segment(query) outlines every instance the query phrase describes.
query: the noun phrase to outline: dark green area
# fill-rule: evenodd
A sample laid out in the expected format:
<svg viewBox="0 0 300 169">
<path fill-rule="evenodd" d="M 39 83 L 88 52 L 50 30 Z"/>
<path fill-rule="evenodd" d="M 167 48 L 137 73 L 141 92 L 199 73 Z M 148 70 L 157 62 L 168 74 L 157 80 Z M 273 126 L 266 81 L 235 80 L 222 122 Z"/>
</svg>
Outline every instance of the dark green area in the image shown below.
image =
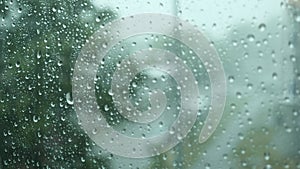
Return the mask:
<svg viewBox="0 0 300 169">
<path fill-rule="evenodd" d="M 28 1 L 24 0 L 14 1 L 8 1 L 0 0 L 0 7 L 0 50 L 0 155 L 0 168 L 83 168 L 109 168 L 110 164 L 107 155 L 100 152 L 94 152 L 94 145 L 77 123 L 76 115 L 71 104 L 68 104 L 66 96 L 71 95 L 72 91 L 71 84 L 72 70 L 76 59 L 86 39 L 98 29 L 100 25 L 112 19 L 116 15 L 109 9 L 98 9 L 86 0 L 73 0 L 67 1 L 53 0 L 49 1 L 37 0 Z"/>
</svg>

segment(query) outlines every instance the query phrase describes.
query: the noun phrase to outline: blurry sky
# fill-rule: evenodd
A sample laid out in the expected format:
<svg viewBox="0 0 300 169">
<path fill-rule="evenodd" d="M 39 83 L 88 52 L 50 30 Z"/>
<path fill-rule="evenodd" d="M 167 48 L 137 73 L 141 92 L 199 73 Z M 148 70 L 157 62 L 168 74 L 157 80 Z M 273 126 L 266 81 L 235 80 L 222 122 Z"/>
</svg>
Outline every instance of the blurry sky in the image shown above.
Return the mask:
<svg viewBox="0 0 300 169">
<path fill-rule="evenodd" d="M 244 22 L 262 22 L 272 18 L 276 18 L 280 17 L 285 9 L 280 4 L 284 1 L 276 0 L 221 0 L 163 0 L 154 1 L 136 0 L 127 0 L 129 1 L 119 0 L 110 1 L 104 0 L 92 0 L 95 5 L 99 7 L 108 7 L 116 11 L 120 17 L 142 13 L 150 13 L 148 12 L 162 13 L 176 15 L 185 20 L 189 20 L 192 23 L 200 27 L 200 29 L 210 37 L 214 38 L 220 38 L 223 36 L 234 26 Z"/>
</svg>

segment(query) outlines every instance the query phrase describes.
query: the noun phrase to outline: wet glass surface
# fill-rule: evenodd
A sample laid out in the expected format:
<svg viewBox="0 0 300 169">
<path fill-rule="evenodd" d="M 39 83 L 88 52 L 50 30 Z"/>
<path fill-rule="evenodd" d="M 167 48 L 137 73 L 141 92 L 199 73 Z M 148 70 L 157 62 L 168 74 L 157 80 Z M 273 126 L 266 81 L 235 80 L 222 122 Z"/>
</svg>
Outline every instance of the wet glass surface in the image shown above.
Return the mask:
<svg viewBox="0 0 300 169">
<path fill-rule="evenodd" d="M 167 0 L 155 1 L 55 0 L 50 1 L 0 0 L 0 169 L 22 168 L 193 168 L 263 168 L 267 169 L 300 168 L 300 27 L 300 1 L 292 0 L 216 1 Z"/>
</svg>

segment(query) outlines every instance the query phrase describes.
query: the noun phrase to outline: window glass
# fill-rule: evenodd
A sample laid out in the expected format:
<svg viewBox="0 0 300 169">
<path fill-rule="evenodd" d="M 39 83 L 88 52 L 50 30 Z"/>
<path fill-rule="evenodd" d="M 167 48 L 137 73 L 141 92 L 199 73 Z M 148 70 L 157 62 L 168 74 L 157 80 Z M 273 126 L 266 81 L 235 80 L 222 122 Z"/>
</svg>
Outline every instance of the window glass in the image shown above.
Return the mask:
<svg viewBox="0 0 300 169">
<path fill-rule="evenodd" d="M 269 169 L 300 168 L 300 60 L 300 0 L 265 0 L 241 1 L 226 0 L 222 1 L 212 0 L 195 1 L 191 0 L 166 0 L 152 1 L 130 0 L 50 0 L 29 1 L 23 0 L 0 0 L 0 169 L 13 168 L 189 168 L 264 168 Z"/>
</svg>

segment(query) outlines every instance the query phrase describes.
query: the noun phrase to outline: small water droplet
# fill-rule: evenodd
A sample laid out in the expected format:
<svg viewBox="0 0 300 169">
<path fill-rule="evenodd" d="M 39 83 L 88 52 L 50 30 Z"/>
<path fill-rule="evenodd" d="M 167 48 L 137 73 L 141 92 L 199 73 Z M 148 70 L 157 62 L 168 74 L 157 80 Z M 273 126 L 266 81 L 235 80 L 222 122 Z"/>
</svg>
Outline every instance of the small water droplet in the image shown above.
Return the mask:
<svg viewBox="0 0 300 169">
<path fill-rule="evenodd" d="M 167 160 L 167 155 L 163 154 L 163 160 Z"/>
<path fill-rule="evenodd" d="M 182 140 L 183 138 L 184 137 L 180 134 L 177 134 L 177 138 L 178 140 Z"/>
<path fill-rule="evenodd" d="M 255 40 L 255 36 L 253 34 L 249 34 L 247 37 L 247 39 L 251 42 L 253 42 Z"/>
<path fill-rule="evenodd" d="M 247 83 L 247 87 L 250 91 L 253 87 L 253 86 L 250 82 L 248 85 Z"/>
<path fill-rule="evenodd" d="M 37 52 L 37 57 L 36 55 L 37 59 L 39 59 L 41 58 L 41 56 L 40 52 Z"/>
<path fill-rule="evenodd" d="M 230 83 L 233 83 L 235 79 L 234 80 L 234 76 L 229 76 L 229 78 L 228 79 Z"/>
<path fill-rule="evenodd" d="M 238 99 L 241 99 L 242 95 L 240 92 L 237 92 L 236 95 Z"/>
<path fill-rule="evenodd" d="M 238 46 L 238 42 L 235 40 L 233 40 L 232 43 L 233 46 Z"/>
<path fill-rule="evenodd" d="M 290 59 L 292 62 L 296 62 L 296 59 L 295 55 L 292 55 L 291 54 Z"/>
<path fill-rule="evenodd" d="M 22 8 L 19 8 L 18 11 L 18 13 L 22 13 Z"/>
<path fill-rule="evenodd" d="M 206 164 L 205 165 L 205 169 L 211 169 L 211 165 L 208 163 Z"/>
<path fill-rule="evenodd" d="M 39 116 L 38 118 L 35 114 L 33 117 L 33 122 L 38 122 L 39 120 Z"/>
<path fill-rule="evenodd" d="M 273 73 L 272 76 L 273 79 L 276 80 L 277 80 L 277 73 Z"/>
<path fill-rule="evenodd" d="M 248 120 L 248 124 L 251 125 L 252 123 L 252 119 L 250 118 L 246 119 Z"/>
<path fill-rule="evenodd" d="M 105 105 L 104 108 L 105 111 L 109 111 L 109 106 L 107 105 Z"/>
<path fill-rule="evenodd" d="M 288 45 L 291 49 L 295 48 L 294 43 L 290 41 L 289 40 Z"/>
<path fill-rule="evenodd" d="M 272 166 L 269 164 L 268 163 L 265 167 L 265 169 L 272 169 Z"/>
<path fill-rule="evenodd" d="M 267 162 L 270 158 L 270 154 L 268 153 L 264 153 L 264 158 Z"/>
<path fill-rule="evenodd" d="M 137 83 L 135 82 L 133 82 L 132 85 L 133 88 L 136 88 L 137 87 Z"/>
<path fill-rule="evenodd" d="M 172 136 L 175 132 L 174 128 L 172 127 L 169 131 L 169 132 Z"/>
<path fill-rule="evenodd" d="M 288 127 L 287 126 L 286 131 L 287 133 L 291 133 L 292 132 L 292 128 Z"/>
<path fill-rule="evenodd" d="M 236 106 L 233 102 L 230 106 L 233 111 L 236 107 Z"/>
<path fill-rule="evenodd" d="M 108 92 L 109 95 L 112 96 L 114 95 L 112 90 L 110 89 Z"/>
<path fill-rule="evenodd" d="M 152 82 L 152 83 L 156 83 L 157 81 L 157 79 L 153 79 Z"/>
<path fill-rule="evenodd" d="M 267 26 L 263 23 L 259 25 L 259 30 L 263 32 L 264 30 L 265 32 L 266 27 Z"/>
<path fill-rule="evenodd" d="M 102 46 L 103 48 L 107 48 L 107 43 L 103 43 Z"/>
<path fill-rule="evenodd" d="M 57 64 L 59 67 L 63 65 L 62 61 L 58 61 Z"/>
<path fill-rule="evenodd" d="M 238 133 L 238 136 L 240 140 L 244 140 L 244 135 L 242 133 Z"/>
<path fill-rule="evenodd" d="M 21 67 L 20 66 L 20 62 L 18 60 L 15 65 L 16 65 L 17 68 Z"/>
<path fill-rule="evenodd" d="M 95 127 L 92 131 L 92 134 L 97 134 L 97 129 Z"/>
<path fill-rule="evenodd" d="M 261 73 L 262 72 L 262 68 L 263 67 L 259 66 L 257 68 L 258 73 Z"/>
<path fill-rule="evenodd" d="M 161 120 L 159 123 L 159 127 L 163 127 L 163 122 Z"/>
<path fill-rule="evenodd" d="M 61 120 L 64 121 L 66 120 L 64 116 L 61 116 Z"/>
<path fill-rule="evenodd" d="M 42 136 L 40 132 L 37 132 L 37 135 L 40 139 L 41 137 Z"/>
<path fill-rule="evenodd" d="M 300 15 L 297 15 L 295 18 L 296 22 L 300 22 Z"/>
<path fill-rule="evenodd" d="M 101 20 L 99 16 L 97 17 L 96 18 L 96 22 L 100 22 Z"/>
</svg>

